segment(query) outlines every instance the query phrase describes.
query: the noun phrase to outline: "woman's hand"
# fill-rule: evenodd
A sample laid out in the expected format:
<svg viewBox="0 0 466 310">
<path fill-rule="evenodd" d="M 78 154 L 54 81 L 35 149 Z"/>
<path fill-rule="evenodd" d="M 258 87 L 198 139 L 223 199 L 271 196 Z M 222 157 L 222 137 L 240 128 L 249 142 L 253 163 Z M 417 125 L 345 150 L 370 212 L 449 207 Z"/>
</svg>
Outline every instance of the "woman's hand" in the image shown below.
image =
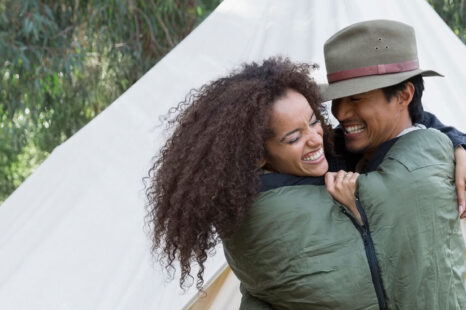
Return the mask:
<svg viewBox="0 0 466 310">
<path fill-rule="evenodd" d="M 455 172 L 455 181 L 457 194 L 458 198 L 458 202 L 460 218 L 466 218 L 466 150 L 459 146 L 455 151 L 455 159 L 456 163 Z"/>
<path fill-rule="evenodd" d="M 355 198 L 356 184 L 357 179 L 359 175 L 358 173 L 348 172 L 341 170 L 336 173 L 334 172 L 327 172 L 325 176 L 325 181 L 327 189 L 331 196 L 338 201 L 344 205 L 354 214 L 357 219 L 361 222 L 359 211 L 357 210 Z"/>
</svg>

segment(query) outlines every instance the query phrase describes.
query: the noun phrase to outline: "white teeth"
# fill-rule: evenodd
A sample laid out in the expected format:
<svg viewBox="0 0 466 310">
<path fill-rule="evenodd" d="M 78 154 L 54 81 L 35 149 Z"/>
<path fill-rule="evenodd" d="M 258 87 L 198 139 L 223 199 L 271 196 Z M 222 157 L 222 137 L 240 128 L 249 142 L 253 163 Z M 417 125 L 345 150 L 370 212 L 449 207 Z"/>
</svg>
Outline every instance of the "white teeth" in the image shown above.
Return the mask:
<svg viewBox="0 0 466 310">
<path fill-rule="evenodd" d="M 365 126 L 363 125 L 353 125 L 351 126 L 345 127 L 345 132 L 351 134 L 358 133 L 362 132 L 365 128 Z"/>
<path fill-rule="evenodd" d="M 304 157 L 304 160 L 307 161 L 312 161 L 318 159 L 323 153 L 323 149 L 321 148 L 316 152 L 315 152 L 310 155 L 306 157 Z"/>
</svg>

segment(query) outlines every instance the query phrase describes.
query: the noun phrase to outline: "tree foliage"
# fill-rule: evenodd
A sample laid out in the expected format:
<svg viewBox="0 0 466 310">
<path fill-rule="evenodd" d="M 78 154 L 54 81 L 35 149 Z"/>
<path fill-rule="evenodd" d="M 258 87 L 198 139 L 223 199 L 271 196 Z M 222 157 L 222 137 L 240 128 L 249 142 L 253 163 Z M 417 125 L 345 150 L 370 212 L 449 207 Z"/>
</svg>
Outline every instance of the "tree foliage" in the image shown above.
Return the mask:
<svg viewBox="0 0 466 310">
<path fill-rule="evenodd" d="M 70 0 L 66 1 L 46 0 L 0 0 L 0 201 L 5 199 L 55 147 L 73 134 L 104 109 L 182 39 L 218 5 L 221 0 Z"/>
<path fill-rule="evenodd" d="M 12 192 L 54 148 L 73 134 L 104 109 L 189 33 L 222 1 L 220 0 L 0 0 L 0 203 Z M 460 38 L 465 42 L 465 0 L 428 0 Z"/>
<path fill-rule="evenodd" d="M 427 0 L 435 10 L 462 41 L 466 44 L 466 0 Z"/>
</svg>

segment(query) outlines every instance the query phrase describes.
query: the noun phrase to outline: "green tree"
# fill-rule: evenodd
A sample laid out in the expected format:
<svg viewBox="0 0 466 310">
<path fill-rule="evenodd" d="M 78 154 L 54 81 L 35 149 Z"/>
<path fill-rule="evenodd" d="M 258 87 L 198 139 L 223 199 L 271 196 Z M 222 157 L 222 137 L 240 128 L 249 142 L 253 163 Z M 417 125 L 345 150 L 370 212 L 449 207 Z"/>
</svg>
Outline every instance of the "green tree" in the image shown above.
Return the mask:
<svg viewBox="0 0 466 310">
<path fill-rule="evenodd" d="M 68 138 L 104 109 L 188 34 L 219 4 L 220 0 L 73 0 L 66 1 L 46 0 L 0 0 L 0 201 L 4 200 L 56 146 Z"/>
<path fill-rule="evenodd" d="M 428 0 L 429 3 L 448 25 L 463 42 L 464 44 L 466 41 L 466 0 Z"/>
<path fill-rule="evenodd" d="M 5 0 L 0 0 L 0 203 L 42 162 L 54 148 L 73 134 L 104 109 L 188 34 L 222 1 L 220 0 Z M 465 0 L 428 0 L 458 36 L 465 42 Z"/>
</svg>

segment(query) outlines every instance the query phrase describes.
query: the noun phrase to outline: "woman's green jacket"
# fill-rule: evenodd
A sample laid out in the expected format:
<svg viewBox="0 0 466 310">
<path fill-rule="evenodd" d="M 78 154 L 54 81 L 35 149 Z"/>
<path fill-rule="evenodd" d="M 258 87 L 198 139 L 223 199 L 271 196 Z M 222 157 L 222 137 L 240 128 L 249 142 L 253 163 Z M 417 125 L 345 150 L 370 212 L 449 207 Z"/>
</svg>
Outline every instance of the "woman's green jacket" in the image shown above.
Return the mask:
<svg viewBox="0 0 466 310">
<path fill-rule="evenodd" d="M 239 231 L 229 238 L 224 239 L 224 249 L 227 260 L 235 274 L 240 280 L 248 298 L 243 298 L 242 309 L 315 309 L 466 309 L 465 271 L 464 244 L 460 230 L 453 179 L 454 163 L 451 142 L 440 132 L 433 130 L 418 130 L 407 134 L 392 142 L 387 150 L 382 153 L 383 159 L 376 171 L 360 176 L 358 183 L 358 203 L 365 225 L 358 225 L 342 205 L 332 199 L 320 179 L 309 180 L 310 185 L 297 183 L 285 175 L 274 187 L 260 193 Z"/>
</svg>

